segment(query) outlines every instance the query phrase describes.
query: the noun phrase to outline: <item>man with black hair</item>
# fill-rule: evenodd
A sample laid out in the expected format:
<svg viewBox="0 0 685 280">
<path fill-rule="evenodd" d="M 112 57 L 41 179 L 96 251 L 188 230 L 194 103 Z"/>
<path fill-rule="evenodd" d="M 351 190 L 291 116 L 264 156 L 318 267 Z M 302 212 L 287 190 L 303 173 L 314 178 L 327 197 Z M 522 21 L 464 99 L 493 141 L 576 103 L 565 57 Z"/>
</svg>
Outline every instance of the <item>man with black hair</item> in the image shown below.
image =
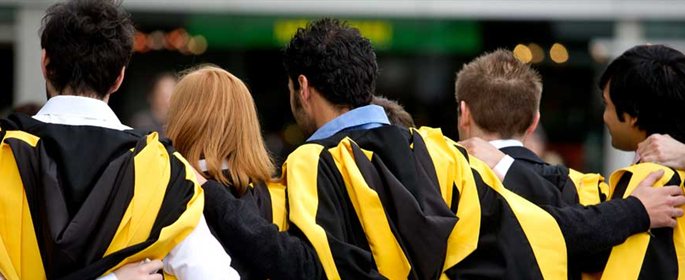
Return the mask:
<svg viewBox="0 0 685 280">
<path fill-rule="evenodd" d="M 164 272 L 182 279 L 215 279 L 236 278 L 237 274 L 229 268 L 230 259 L 209 231 L 203 216 L 203 195 L 192 168 L 168 143 L 160 140 L 156 133 L 144 135 L 122 124 L 106 103 L 121 84 L 132 52 L 134 28 L 128 14 L 113 0 L 73 0 L 51 6 L 43 19 L 41 34 L 42 68 L 46 84 L 48 101 L 35 116 L 12 115 L 0 123 L 0 185 L 3 189 L 0 199 L 0 215 L 4 224 L 0 228 L 0 274 L 7 279 L 91 279 L 123 267 L 105 277 L 127 279 L 162 279 L 160 274 L 151 274 L 163 266 L 158 260 L 146 263 L 144 259 L 163 259 Z M 141 262 L 137 264 L 122 266 L 131 262 Z"/>
<path fill-rule="evenodd" d="M 641 190 L 626 198 L 596 205 L 605 200 L 608 188 L 599 174 L 584 174 L 561 165 L 551 165 L 546 163 L 523 145 L 523 141 L 533 133 L 540 118 L 539 107 L 542 90 L 541 77 L 532 67 L 516 59 L 510 51 L 497 50 L 484 54 L 463 66 L 457 75 L 455 95 L 459 106 L 459 130 L 461 139 L 469 139 L 462 142 L 469 151 L 489 162 L 489 156 L 484 152 L 491 144 L 498 148 L 512 160 L 508 169 L 501 167 L 506 158 L 490 165 L 502 175 L 505 186 L 548 211 L 559 221 L 567 243 L 570 261 L 571 278 L 580 277 L 580 271 L 595 272 L 601 270 L 607 254 L 611 247 L 625 241 L 630 235 L 646 231 L 649 227 L 653 228 L 671 226 L 672 215 L 659 215 L 660 207 L 672 208 L 669 202 L 672 194 L 649 188 L 658 178 L 656 174 L 642 184 Z M 541 177 L 538 184 L 525 184 L 520 181 L 530 181 L 530 175 Z M 582 207 L 578 204 L 597 206 Z M 472 137 L 488 140 L 490 144 L 484 141 Z"/>
<path fill-rule="evenodd" d="M 681 113 L 685 105 L 685 55 L 679 51 L 662 45 L 640 45 L 630 49 L 610 63 L 599 81 L 605 106 L 603 118 L 612 138 L 612 146 L 625 151 L 635 151 L 639 144 L 654 134 L 668 134 L 680 143 L 685 142 L 685 116 Z M 608 279 L 647 279 L 651 278 L 672 279 L 682 278 L 685 272 L 683 265 L 685 261 L 685 233 L 682 218 L 673 218 L 671 222 L 673 228 L 652 229 L 649 233 L 641 233 L 632 236 L 622 244 L 613 248 L 603 274 Z M 664 175 L 654 188 L 672 189 L 673 193 L 682 191 L 685 171 L 651 163 L 639 163 L 614 172 L 610 178 L 610 199 L 618 199 L 631 195 L 635 190 L 636 182 L 647 176 L 650 172 L 661 171 Z M 683 206 L 670 209 L 673 217 L 683 216 Z"/>
</svg>

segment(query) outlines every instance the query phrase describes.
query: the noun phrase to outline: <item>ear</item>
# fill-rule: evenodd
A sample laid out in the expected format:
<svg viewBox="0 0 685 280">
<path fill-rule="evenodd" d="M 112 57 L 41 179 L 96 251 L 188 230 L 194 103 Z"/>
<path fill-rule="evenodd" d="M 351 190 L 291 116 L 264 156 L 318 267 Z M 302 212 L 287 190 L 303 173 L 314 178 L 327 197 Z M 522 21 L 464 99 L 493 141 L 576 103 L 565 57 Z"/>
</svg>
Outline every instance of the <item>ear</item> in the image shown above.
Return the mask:
<svg viewBox="0 0 685 280">
<path fill-rule="evenodd" d="M 460 101 L 459 106 L 459 112 L 458 121 L 459 125 L 462 129 L 466 128 L 470 126 L 472 121 L 471 118 L 470 110 L 468 106 L 465 102 L 466 101 Z"/>
<path fill-rule="evenodd" d="M 637 128 L 637 124 L 636 124 L 638 120 L 638 117 L 631 116 L 631 115 L 625 112 L 623 114 L 624 120 L 632 126 L 632 127 Z"/>
<path fill-rule="evenodd" d="M 119 91 L 118 90 L 123 82 L 125 74 L 126 67 L 124 65 L 121 70 L 114 84 L 110 90 L 109 94 L 111 94 L 117 91 Z"/>
<path fill-rule="evenodd" d="M 299 92 L 296 93 L 299 94 L 301 98 L 300 100 L 304 101 L 308 101 L 311 97 L 311 92 L 309 86 L 307 77 L 303 75 L 298 75 Z"/>
<path fill-rule="evenodd" d="M 530 135 L 532 135 L 536 129 L 539 124 L 540 117 L 540 113 L 538 110 L 534 116 L 533 120 L 530 126 L 526 130 L 524 135 L 523 136 L 524 139 Z"/>
<path fill-rule="evenodd" d="M 47 66 L 49 62 L 49 57 L 47 57 L 46 51 L 47 50 L 43 49 L 41 51 L 41 68 L 43 76 L 46 81 L 48 80 L 47 71 Z"/>
</svg>

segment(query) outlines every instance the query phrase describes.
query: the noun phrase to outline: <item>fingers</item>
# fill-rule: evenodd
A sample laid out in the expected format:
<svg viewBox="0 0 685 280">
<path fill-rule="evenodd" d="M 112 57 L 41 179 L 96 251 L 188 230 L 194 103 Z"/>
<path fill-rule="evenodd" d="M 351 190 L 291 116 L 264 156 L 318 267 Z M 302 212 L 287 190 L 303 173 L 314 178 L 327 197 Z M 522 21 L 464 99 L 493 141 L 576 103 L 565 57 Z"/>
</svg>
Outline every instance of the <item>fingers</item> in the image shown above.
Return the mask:
<svg viewBox="0 0 685 280">
<path fill-rule="evenodd" d="M 666 221 L 665 226 L 672 228 L 674 228 L 677 224 L 677 219 L 678 217 L 682 217 L 684 213 L 683 214 L 683 209 L 679 208 L 672 208 L 669 219 Z"/>
<path fill-rule="evenodd" d="M 159 260 L 154 260 L 142 264 L 140 265 L 140 269 L 145 272 L 150 274 L 154 273 L 159 270 L 162 269 L 163 265 L 163 262 Z"/>
<path fill-rule="evenodd" d="M 676 219 L 669 219 L 669 220 L 666 225 L 667 227 L 674 228 L 677 224 L 677 223 Z"/>
<path fill-rule="evenodd" d="M 681 188 L 678 186 L 665 186 L 661 188 L 658 191 L 672 196 L 678 196 L 682 197 L 683 193 Z M 674 205 L 672 206 L 676 206 L 678 205 Z"/>
<path fill-rule="evenodd" d="M 645 152 L 647 151 L 652 139 L 653 134 L 646 139 L 638 144 L 638 149 L 637 147 L 636 153 L 642 157 Z"/>
<path fill-rule="evenodd" d="M 660 153 L 660 147 L 670 136 L 666 135 L 656 134 L 652 134 L 638 145 L 636 152 L 640 157 L 641 161 L 646 162 L 658 162 L 659 158 L 658 157 Z"/>
<path fill-rule="evenodd" d="M 676 196 L 673 196 L 672 199 L 672 206 L 677 207 L 679 207 L 685 205 L 685 196 L 676 194 Z M 664 187 L 667 188 L 672 188 L 670 187 Z M 682 195 L 682 190 L 681 193 Z"/>
<path fill-rule="evenodd" d="M 474 138 L 468 138 L 470 139 L 463 140 L 458 142 L 458 144 L 462 146 L 463 148 L 467 150 L 468 153 L 473 154 L 475 153 L 476 141 L 476 139 Z"/>
<path fill-rule="evenodd" d="M 458 142 L 458 144 L 466 148 L 472 146 L 472 141 L 473 141 L 470 137 L 469 139 L 463 140 Z"/>
<path fill-rule="evenodd" d="M 649 187 L 653 186 L 656 182 L 658 180 L 664 175 L 664 171 L 662 170 L 657 170 L 659 171 L 654 171 L 650 173 L 647 177 L 640 182 L 638 186 L 641 187 Z"/>
<path fill-rule="evenodd" d="M 153 274 L 149 275 L 149 276 L 148 280 L 164 280 L 163 275 L 156 273 L 158 274 Z"/>
<path fill-rule="evenodd" d="M 639 158 L 641 162 L 659 162 L 659 158 L 658 154 L 652 153 L 649 151 L 643 154 L 639 153 Z"/>
</svg>

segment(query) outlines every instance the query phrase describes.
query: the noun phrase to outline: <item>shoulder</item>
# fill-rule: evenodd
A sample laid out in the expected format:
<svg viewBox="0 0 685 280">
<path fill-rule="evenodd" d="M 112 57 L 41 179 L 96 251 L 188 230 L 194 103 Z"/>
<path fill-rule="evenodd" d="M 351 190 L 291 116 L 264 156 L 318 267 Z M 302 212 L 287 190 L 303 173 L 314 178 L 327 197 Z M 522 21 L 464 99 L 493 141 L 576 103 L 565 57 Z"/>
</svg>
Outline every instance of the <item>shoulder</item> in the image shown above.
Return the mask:
<svg viewBox="0 0 685 280">
<path fill-rule="evenodd" d="M 297 148 L 297 149 L 288 155 L 286 162 L 291 162 L 311 159 L 314 158 L 318 158 L 320 153 L 323 151 L 324 147 L 323 145 L 316 143 L 305 143 Z"/>
<path fill-rule="evenodd" d="M 0 137 L 4 143 L 4 141 L 10 139 L 14 139 L 25 143 L 33 147 L 35 147 L 40 139 L 38 136 L 29 133 L 24 131 L 16 130 L 5 130 L 1 128 L 0 129 Z"/>
<path fill-rule="evenodd" d="M 610 181 L 615 182 L 620 178 L 628 176 L 636 178 L 642 178 L 646 177 L 650 173 L 656 171 L 662 170 L 665 172 L 665 176 L 669 176 L 675 173 L 673 169 L 659 164 L 651 163 L 640 163 L 621 168 L 615 171 L 611 174 Z"/>
</svg>

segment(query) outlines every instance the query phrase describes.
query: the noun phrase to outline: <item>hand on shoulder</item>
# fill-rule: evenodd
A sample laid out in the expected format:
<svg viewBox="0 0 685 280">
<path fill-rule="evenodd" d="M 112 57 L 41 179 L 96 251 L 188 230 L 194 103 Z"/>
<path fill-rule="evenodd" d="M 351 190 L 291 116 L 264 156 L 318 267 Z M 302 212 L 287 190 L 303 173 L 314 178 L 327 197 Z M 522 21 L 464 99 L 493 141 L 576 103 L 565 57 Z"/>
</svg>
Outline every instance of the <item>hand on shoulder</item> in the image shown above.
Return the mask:
<svg viewBox="0 0 685 280">
<path fill-rule="evenodd" d="M 117 280 L 162 280 L 163 276 L 156 272 L 162 269 L 163 265 L 162 261 L 158 260 L 152 260 L 154 261 L 132 263 L 125 265 L 114 272 Z"/>
<path fill-rule="evenodd" d="M 685 145 L 666 134 L 652 134 L 642 142 L 638 144 L 637 154 L 642 162 L 652 162 L 678 169 L 685 169 Z"/>
<path fill-rule="evenodd" d="M 664 171 L 656 171 L 649 174 L 630 195 L 639 199 L 645 208 L 650 219 L 650 228 L 672 227 L 676 227 L 676 218 L 683 216 L 683 211 L 681 207 L 685 202 L 685 198 L 681 189 L 677 186 L 666 186 L 659 188 L 653 188 L 654 184 L 663 176 Z"/>
<path fill-rule="evenodd" d="M 490 168 L 495 168 L 496 165 L 504 158 L 505 154 L 499 150 L 494 146 L 488 142 L 478 137 L 474 137 L 458 142 L 461 145 L 466 149 L 468 153 L 472 155 L 486 163 Z"/>
</svg>

